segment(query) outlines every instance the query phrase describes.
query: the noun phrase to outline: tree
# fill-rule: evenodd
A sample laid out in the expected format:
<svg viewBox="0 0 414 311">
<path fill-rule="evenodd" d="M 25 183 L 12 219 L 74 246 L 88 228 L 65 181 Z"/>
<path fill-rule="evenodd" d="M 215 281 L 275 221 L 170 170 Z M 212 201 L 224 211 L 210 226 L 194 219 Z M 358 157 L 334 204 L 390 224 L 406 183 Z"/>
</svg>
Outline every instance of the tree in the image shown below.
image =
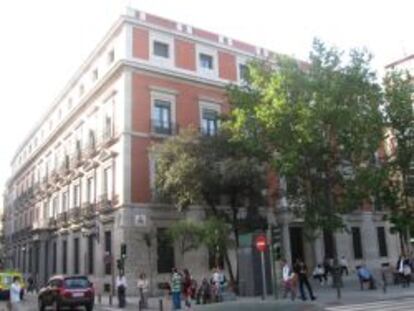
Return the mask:
<svg viewBox="0 0 414 311">
<path fill-rule="evenodd" d="M 391 172 L 392 180 L 390 184 L 390 192 L 394 201 L 390 203 L 392 213 L 390 219 L 394 226 L 394 230 L 399 232 L 402 250 L 404 252 L 408 250 L 410 230 L 414 229 L 414 203 L 412 199 L 414 196 L 414 172 L 413 168 L 414 162 L 414 99 L 413 101 L 414 88 L 412 78 L 408 72 L 396 71 L 392 71 L 387 73 L 384 79 L 385 99 L 384 110 L 387 124 L 390 134 L 389 140 L 393 149 L 388 160 Z"/>
<path fill-rule="evenodd" d="M 227 133 L 224 129 L 214 136 L 205 136 L 201 135 L 193 129 L 188 129 L 179 135 L 166 140 L 162 143 L 154 146 L 152 151 L 156 156 L 156 189 L 162 198 L 171 202 L 181 211 L 197 204 L 203 207 L 207 217 L 213 216 L 223 221 L 230 226 L 236 252 L 239 245 L 239 236 L 240 232 L 253 230 L 263 225 L 264 221 L 259 215 L 258 207 L 263 205 L 262 190 L 266 187 L 264 169 L 259 161 L 248 153 L 246 148 L 241 143 L 231 142 Z M 230 279 L 234 284 L 238 284 L 238 270 L 233 269 L 228 252 L 228 248 L 225 248 L 223 253 L 225 262 L 228 268 Z M 246 211 L 246 217 L 242 217 L 240 211 Z"/>
<path fill-rule="evenodd" d="M 185 219 L 175 223 L 168 230 L 169 235 L 171 236 L 172 240 L 178 243 L 183 258 L 187 252 L 197 249 L 200 245 L 203 239 L 203 229 L 198 224 L 193 221 Z"/>
<path fill-rule="evenodd" d="M 234 86 L 230 88 L 229 96 L 232 107 L 230 118 L 226 126 L 232 132 L 233 140 L 241 143 L 276 170 L 289 184 L 295 180 L 294 200 L 290 207 L 294 213 L 303 218 L 306 231 L 328 230 L 333 232 L 344 227 L 342 215 L 372 202 L 378 188 L 372 188 L 382 184 L 386 175 L 374 157 L 383 139 L 383 120 L 380 109 L 381 101 L 381 91 L 370 65 L 371 56 L 364 50 L 351 50 L 346 61 L 342 53 L 334 48 L 327 48 L 321 41 L 315 40 L 308 65 L 301 63 L 291 58 L 280 56 L 269 62 L 253 62 L 249 67 L 248 82 L 243 86 Z"/>
</svg>

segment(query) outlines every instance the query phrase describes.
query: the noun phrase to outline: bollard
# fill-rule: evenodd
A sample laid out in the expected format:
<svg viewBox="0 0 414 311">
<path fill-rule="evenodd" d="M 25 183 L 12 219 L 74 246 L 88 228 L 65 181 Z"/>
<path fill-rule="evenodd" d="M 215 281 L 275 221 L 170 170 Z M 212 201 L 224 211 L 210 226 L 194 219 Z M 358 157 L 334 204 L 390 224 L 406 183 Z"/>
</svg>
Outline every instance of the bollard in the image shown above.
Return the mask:
<svg viewBox="0 0 414 311">
<path fill-rule="evenodd" d="M 112 305 L 112 293 L 110 293 L 109 298 L 109 305 L 113 306 Z"/>
<path fill-rule="evenodd" d="M 98 304 L 102 304 L 102 296 L 100 293 L 98 296 Z"/>
<path fill-rule="evenodd" d="M 159 299 L 159 311 L 163 311 L 163 300 L 161 299 Z"/>
</svg>

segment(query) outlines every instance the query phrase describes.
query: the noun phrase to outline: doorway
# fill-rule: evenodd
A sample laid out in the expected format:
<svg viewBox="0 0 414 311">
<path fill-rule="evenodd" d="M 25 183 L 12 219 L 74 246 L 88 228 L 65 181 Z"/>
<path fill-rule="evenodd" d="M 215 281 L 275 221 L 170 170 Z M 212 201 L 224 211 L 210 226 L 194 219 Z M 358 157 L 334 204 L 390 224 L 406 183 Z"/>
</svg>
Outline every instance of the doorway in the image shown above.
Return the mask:
<svg viewBox="0 0 414 311">
<path fill-rule="evenodd" d="M 301 227 L 289 227 L 290 243 L 291 253 L 292 263 L 293 263 L 299 258 L 303 260 L 304 258 L 304 249 L 303 232 L 303 228 Z"/>
</svg>

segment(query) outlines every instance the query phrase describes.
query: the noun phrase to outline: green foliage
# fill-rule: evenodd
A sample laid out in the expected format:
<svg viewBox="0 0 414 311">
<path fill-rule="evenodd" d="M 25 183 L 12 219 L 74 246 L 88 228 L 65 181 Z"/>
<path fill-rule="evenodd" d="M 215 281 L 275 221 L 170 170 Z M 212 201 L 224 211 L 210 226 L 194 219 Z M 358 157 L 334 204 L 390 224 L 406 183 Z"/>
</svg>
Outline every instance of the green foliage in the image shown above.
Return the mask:
<svg viewBox="0 0 414 311">
<path fill-rule="evenodd" d="M 414 224 L 412 216 L 414 213 L 414 206 L 411 198 L 414 197 L 414 191 L 412 182 L 414 173 L 413 167 L 414 161 L 414 87 L 412 83 L 412 78 L 408 72 L 396 71 L 392 71 L 387 73 L 384 79 L 385 99 L 384 109 L 387 125 L 390 133 L 388 138 L 394 144 L 396 148 L 389 158 L 389 163 L 392 180 L 390 184 L 390 205 L 392 213 L 390 220 L 394 226 L 393 230 L 399 232 L 403 238 L 403 243 L 408 244 L 408 232 L 414 230 Z"/>
<path fill-rule="evenodd" d="M 172 240 L 178 243 L 181 251 L 181 254 L 185 254 L 186 252 L 190 251 L 199 247 L 203 239 L 203 228 L 197 223 L 193 221 L 185 219 L 175 223 L 168 229 L 168 233 Z"/>
<path fill-rule="evenodd" d="M 386 176 L 382 168 L 372 160 L 383 139 L 383 118 L 380 111 L 381 91 L 370 65 L 371 56 L 365 51 L 352 50 L 345 61 L 343 53 L 316 40 L 310 55 L 310 63 L 306 66 L 289 57 L 279 57 L 274 60 L 274 64 L 253 62 L 250 66 L 249 82 L 242 87 L 234 86 L 229 89 L 229 97 L 233 108 L 226 125 L 233 135 L 233 140 L 241 143 L 253 153 L 268 163 L 287 179 L 297 178 L 296 204 L 292 206 L 294 212 L 305 219 L 305 225 L 314 230 L 321 228 L 335 230 L 342 227 L 342 214 L 356 209 L 377 194 L 375 186 L 382 185 Z"/>
</svg>

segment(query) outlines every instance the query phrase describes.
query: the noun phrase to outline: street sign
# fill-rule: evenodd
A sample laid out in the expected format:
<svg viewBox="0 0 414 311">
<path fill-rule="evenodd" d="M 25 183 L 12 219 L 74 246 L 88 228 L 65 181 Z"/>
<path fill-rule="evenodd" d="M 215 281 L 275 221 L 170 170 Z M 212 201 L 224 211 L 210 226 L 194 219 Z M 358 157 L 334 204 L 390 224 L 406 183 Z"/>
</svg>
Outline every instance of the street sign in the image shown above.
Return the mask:
<svg viewBox="0 0 414 311">
<path fill-rule="evenodd" d="M 265 235 L 263 234 L 256 236 L 255 243 L 256 249 L 260 252 L 264 252 L 266 250 L 267 246 L 267 240 Z"/>
</svg>

